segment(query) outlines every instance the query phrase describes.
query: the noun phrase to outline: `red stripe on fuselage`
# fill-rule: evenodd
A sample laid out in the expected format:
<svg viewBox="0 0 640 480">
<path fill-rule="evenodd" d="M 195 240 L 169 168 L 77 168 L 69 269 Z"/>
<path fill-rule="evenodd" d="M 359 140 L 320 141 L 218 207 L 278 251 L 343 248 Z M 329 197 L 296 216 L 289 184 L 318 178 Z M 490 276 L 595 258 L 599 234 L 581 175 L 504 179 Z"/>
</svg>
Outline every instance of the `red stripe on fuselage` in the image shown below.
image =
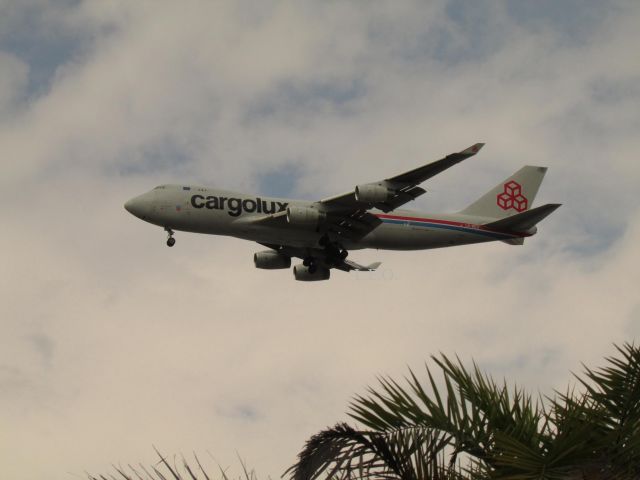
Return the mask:
<svg viewBox="0 0 640 480">
<path fill-rule="evenodd" d="M 402 216 L 397 215 L 377 214 L 376 216 L 382 219 L 401 220 L 422 222 L 454 226 L 463 228 L 472 229 L 502 234 L 526 237 L 531 236 L 531 234 L 520 232 L 510 232 L 497 230 L 486 227 L 482 225 L 438 219 Z"/>
</svg>

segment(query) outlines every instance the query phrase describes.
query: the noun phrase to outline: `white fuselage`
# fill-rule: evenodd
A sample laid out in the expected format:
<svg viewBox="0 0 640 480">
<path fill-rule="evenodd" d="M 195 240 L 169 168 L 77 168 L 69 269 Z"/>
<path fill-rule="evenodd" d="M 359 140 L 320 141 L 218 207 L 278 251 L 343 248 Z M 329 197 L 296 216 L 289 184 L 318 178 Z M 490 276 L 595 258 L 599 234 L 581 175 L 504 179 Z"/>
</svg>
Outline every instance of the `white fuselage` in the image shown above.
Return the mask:
<svg viewBox="0 0 640 480">
<path fill-rule="evenodd" d="M 321 234 L 318 229 L 287 224 L 278 227 L 262 225 L 256 219 L 285 211 L 288 206 L 311 206 L 314 202 L 242 194 L 235 192 L 197 186 L 164 185 L 156 188 L 127 202 L 125 208 L 140 219 L 167 229 L 198 233 L 230 236 L 262 243 L 307 248 L 316 247 Z M 343 247 L 347 249 L 373 248 L 395 250 L 412 250 L 427 249 L 500 240 L 509 241 L 529 235 L 498 231 L 482 226 L 493 219 L 457 214 L 431 214 L 406 210 L 396 210 L 388 214 L 380 211 L 370 210 L 383 222 L 371 232 L 357 241 L 342 240 Z"/>
</svg>

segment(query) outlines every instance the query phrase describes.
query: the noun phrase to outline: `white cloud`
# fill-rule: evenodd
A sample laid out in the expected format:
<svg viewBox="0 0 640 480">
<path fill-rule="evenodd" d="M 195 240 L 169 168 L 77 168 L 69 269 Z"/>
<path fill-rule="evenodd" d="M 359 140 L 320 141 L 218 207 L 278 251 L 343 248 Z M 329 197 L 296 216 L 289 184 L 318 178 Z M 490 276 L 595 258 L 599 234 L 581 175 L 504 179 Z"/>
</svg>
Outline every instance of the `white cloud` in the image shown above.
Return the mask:
<svg viewBox="0 0 640 480">
<path fill-rule="evenodd" d="M 5 122 L 13 114 L 16 103 L 24 93 L 28 71 L 27 65 L 14 56 L 4 52 L 0 52 L 0 122 Z"/>
<path fill-rule="evenodd" d="M 1 328 L 0 351 L 0 419 L 7 434 L 0 438 L 5 475 L 28 479 L 71 471 L 106 471 L 111 462 L 152 459 L 152 442 L 167 452 L 211 450 L 224 465 L 234 462 L 236 449 L 264 476 L 281 474 L 310 434 L 344 417 L 347 401 L 380 373 L 403 374 L 407 364 L 418 369 L 431 352 L 458 353 L 531 388 L 561 388 L 581 361 L 594 362 L 637 332 L 637 251 L 639 213 L 636 195 L 640 169 L 635 161 L 640 93 L 636 87 L 640 66 L 630 46 L 637 43 L 638 7 L 620 3 L 580 42 L 569 42 L 556 23 L 522 24 L 497 2 L 484 13 L 466 9 L 454 20 L 449 2 L 363 9 L 356 4 L 193 2 L 81 2 L 58 10 L 53 3 L 37 3 L 54 44 L 63 24 L 87 45 L 49 69 L 48 90 L 29 96 L 30 74 L 43 70 L 37 59 L 9 49 L 0 37 L 0 130 L 3 275 L 0 279 Z M 252 253 L 261 247 L 231 239 L 179 234 L 176 248 L 167 250 L 162 232 L 131 217 L 121 207 L 126 199 L 159 183 L 181 179 L 239 190 L 257 188 L 264 173 L 296 165 L 294 192 L 311 198 L 329 195 L 438 157 L 477 141 L 489 142 L 479 156 L 431 181 L 418 207 L 433 211 L 458 209 L 525 163 L 551 166 L 538 201 L 565 203 L 522 248 L 500 244 L 411 253 L 360 251 L 352 255 L 363 262 L 383 260 L 382 272 L 370 276 L 335 273 L 330 283 L 311 285 L 294 282 L 290 273 L 253 270 Z M 11 10 L 15 23 L 28 22 L 15 5 Z"/>
</svg>

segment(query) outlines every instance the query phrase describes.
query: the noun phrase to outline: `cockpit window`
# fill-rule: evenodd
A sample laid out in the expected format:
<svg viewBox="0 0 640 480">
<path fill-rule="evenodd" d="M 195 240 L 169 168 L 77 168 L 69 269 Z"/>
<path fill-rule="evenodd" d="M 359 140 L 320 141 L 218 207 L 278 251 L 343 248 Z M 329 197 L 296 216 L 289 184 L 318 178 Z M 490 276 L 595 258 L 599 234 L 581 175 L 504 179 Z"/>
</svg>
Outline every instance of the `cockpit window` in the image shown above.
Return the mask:
<svg viewBox="0 0 640 480">
<path fill-rule="evenodd" d="M 154 188 L 154 190 L 163 189 L 167 188 L 166 187 L 165 185 L 160 185 L 162 186 L 158 186 Z"/>
</svg>

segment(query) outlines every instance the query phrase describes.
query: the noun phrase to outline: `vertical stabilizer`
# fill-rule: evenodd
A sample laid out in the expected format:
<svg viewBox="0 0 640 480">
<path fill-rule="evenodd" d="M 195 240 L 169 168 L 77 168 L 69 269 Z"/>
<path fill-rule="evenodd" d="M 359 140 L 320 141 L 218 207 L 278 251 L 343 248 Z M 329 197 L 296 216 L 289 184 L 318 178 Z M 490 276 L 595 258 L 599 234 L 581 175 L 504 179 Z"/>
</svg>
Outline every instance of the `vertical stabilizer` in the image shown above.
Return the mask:
<svg viewBox="0 0 640 480">
<path fill-rule="evenodd" d="M 460 214 L 500 219 L 526 211 L 531 207 L 547 169 L 546 167 L 530 166 L 524 166 L 513 175 L 502 182 L 469 206 L 460 212 Z"/>
</svg>

